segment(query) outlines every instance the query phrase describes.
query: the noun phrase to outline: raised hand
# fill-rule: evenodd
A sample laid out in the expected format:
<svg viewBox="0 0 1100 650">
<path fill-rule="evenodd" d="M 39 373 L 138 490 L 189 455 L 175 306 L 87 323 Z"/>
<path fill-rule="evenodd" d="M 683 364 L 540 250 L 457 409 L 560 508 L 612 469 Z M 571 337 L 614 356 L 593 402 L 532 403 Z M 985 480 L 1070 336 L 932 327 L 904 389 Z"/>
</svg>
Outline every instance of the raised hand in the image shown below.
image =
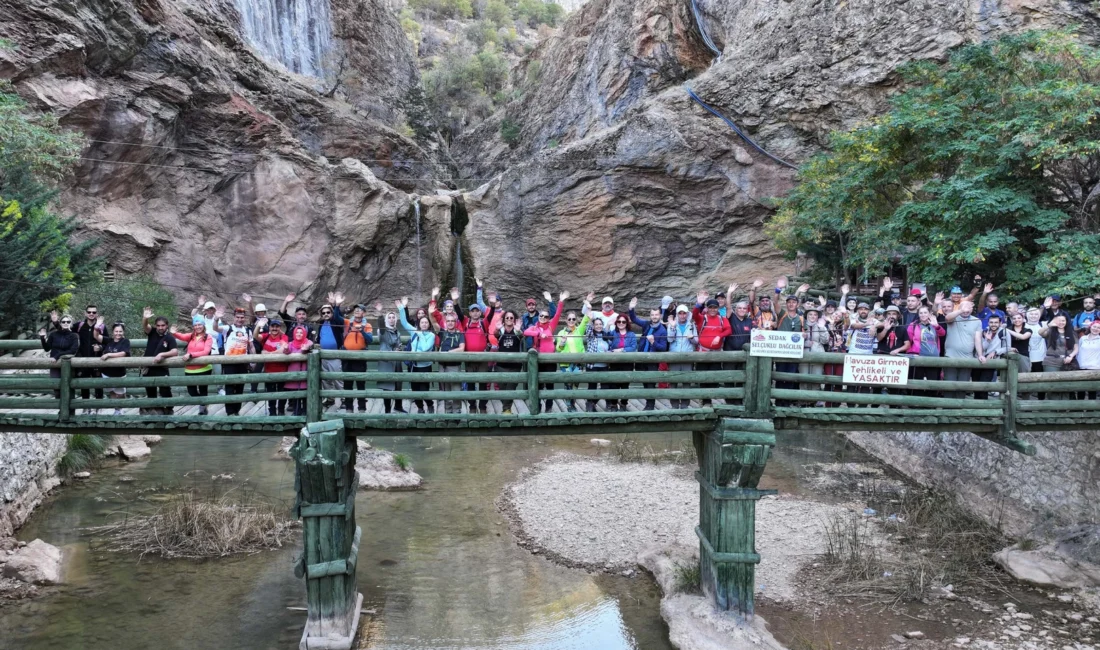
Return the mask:
<svg viewBox="0 0 1100 650">
<path fill-rule="evenodd" d="M 758 289 L 764 285 L 764 280 L 760 278 L 754 280 L 752 286 L 753 290 Z"/>
<path fill-rule="evenodd" d="M 736 291 L 738 288 L 738 283 L 731 283 L 728 288 L 726 293 L 727 301 L 732 302 Z"/>
<path fill-rule="evenodd" d="M 104 324 L 104 318 L 102 315 L 98 315 L 96 321 L 96 328 L 102 328 Z"/>
<path fill-rule="evenodd" d="M 46 337 L 47 333 L 46 329 L 41 327 L 38 331 L 38 335 L 41 339 L 42 338 Z"/>
<path fill-rule="evenodd" d="M 407 296 L 403 296 L 398 302 L 399 302 L 398 306 L 401 307 L 407 307 L 407 306 L 409 302 L 409 298 Z"/>
<path fill-rule="evenodd" d="M 334 296 L 335 296 L 334 292 L 328 292 L 326 295 L 326 302 L 330 304 L 334 303 Z"/>
<path fill-rule="evenodd" d="M 882 288 L 887 291 L 891 290 L 893 287 L 893 282 L 891 278 L 887 276 L 883 278 L 882 284 Z"/>
<path fill-rule="evenodd" d="M 570 295 L 568 291 L 562 291 L 559 295 L 559 303 L 563 303 L 568 299 Z"/>
<path fill-rule="evenodd" d="M 991 293 L 994 289 L 994 285 L 988 282 L 984 285 L 983 289 L 983 293 Z"/>
<path fill-rule="evenodd" d="M 777 278 L 776 283 L 776 287 L 781 290 L 787 287 L 788 281 L 786 277 L 780 276 L 782 277 Z"/>
<path fill-rule="evenodd" d="M 428 313 L 431 314 L 436 312 L 437 311 L 435 302 L 429 302 L 428 308 Z"/>
<path fill-rule="evenodd" d="M 1049 308 L 1051 307 L 1053 303 L 1053 299 L 1050 297 L 1048 297 L 1044 300 L 1043 304 L 1044 308 L 1050 309 Z"/>
<path fill-rule="evenodd" d="M 247 293 L 243 293 L 241 297 L 242 302 L 246 304 L 251 304 L 252 300 L 252 299 L 251 295 Z"/>
<path fill-rule="evenodd" d="M 545 291 L 544 290 L 543 295 L 544 298 L 547 302 L 548 303 L 553 301 L 552 295 L 549 291 Z"/>
<path fill-rule="evenodd" d="M 475 276 L 475 283 L 478 288 L 482 288 L 483 286 L 481 279 Z"/>
<path fill-rule="evenodd" d="M 709 297 L 709 293 L 705 290 L 702 290 L 697 293 L 697 297 L 696 304 L 704 304 Z"/>
<path fill-rule="evenodd" d="M 175 325 L 171 325 L 169 328 L 170 333 L 175 334 L 179 333 L 178 327 Z"/>
<path fill-rule="evenodd" d="M 431 291 L 431 298 L 434 299 L 440 296 L 441 291 L 440 287 L 436 286 L 438 287 L 433 287 Z"/>
<path fill-rule="evenodd" d="M 595 292 L 591 291 L 587 294 L 585 301 L 585 302 L 590 304 L 594 301 L 595 297 Z"/>
<path fill-rule="evenodd" d="M 822 307 L 826 306 L 827 302 L 826 296 L 822 295 L 823 296 L 819 296 L 819 302 Z"/>
<path fill-rule="evenodd" d="M 450 295 L 452 300 L 456 302 L 459 300 L 460 294 L 458 287 L 452 287 L 450 291 Z"/>
<path fill-rule="evenodd" d="M 810 287 L 810 285 L 805 283 L 801 285 L 796 289 L 796 295 L 798 295 L 806 293 Z"/>
<path fill-rule="evenodd" d="M 147 306 L 143 308 L 143 318 L 148 319 L 153 317 L 154 313 L 152 307 Z"/>
<path fill-rule="evenodd" d="M 383 308 L 383 304 L 379 301 L 375 303 L 374 307 L 377 312 L 381 312 Z"/>
<path fill-rule="evenodd" d="M 345 298 L 344 294 L 338 291 L 335 295 L 335 300 L 334 304 L 336 305 L 340 305 L 344 302 Z"/>
<path fill-rule="evenodd" d="M 296 293 L 292 292 L 286 295 L 284 301 L 285 303 L 289 303 L 296 299 Z"/>
<path fill-rule="evenodd" d="M 260 329 L 267 325 L 269 319 L 265 317 L 257 318 L 256 325 L 257 329 Z"/>
<path fill-rule="evenodd" d="M 206 296 L 201 294 L 198 298 L 198 305 L 200 308 L 205 304 L 206 300 Z"/>
<path fill-rule="evenodd" d="M 632 298 L 629 303 L 629 308 L 630 310 L 634 310 L 636 308 L 638 301 L 637 297 L 632 297 Z"/>
<path fill-rule="evenodd" d="M 846 295 L 849 293 L 850 289 L 850 285 L 846 283 L 842 285 L 841 290 L 842 295 Z"/>
<path fill-rule="evenodd" d="M 218 320 L 222 319 L 224 315 L 224 308 L 222 307 L 216 307 L 214 317 L 217 321 Z"/>
<path fill-rule="evenodd" d="M 974 306 L 972 301 L 968 300 L 963 300 L 960 304 L 960 309 L 964 307 L 969 306 L 972 311 Z"/>
</svg>

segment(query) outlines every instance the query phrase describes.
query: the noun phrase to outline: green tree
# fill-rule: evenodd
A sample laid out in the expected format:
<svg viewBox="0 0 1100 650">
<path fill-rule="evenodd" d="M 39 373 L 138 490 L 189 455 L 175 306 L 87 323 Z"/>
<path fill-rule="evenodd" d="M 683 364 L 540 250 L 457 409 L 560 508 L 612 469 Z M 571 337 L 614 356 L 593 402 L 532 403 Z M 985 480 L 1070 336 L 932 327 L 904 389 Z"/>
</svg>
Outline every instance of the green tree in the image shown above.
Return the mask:
<svg viewBox="0 0 1100 650">
<path fill-rule="evenodd" d="M 129 338 L 142 338 L 139 334 L 143 308 L 147 306 L 152 307 L 155 315 L 168 317 L 170 321 L 175 321 L 178 314 L 178 306 L 172 293 L 161 285 L 154 278 L 143 276 L 132 276 L 110 282 L 101 279 L 83 284 L 73 291 L 72 304 L 78 309 L 87 304 L 95 304 L 107 320 L 108 326 L 113 322 L 124 322 Z"/>
<path fill-rule="evenodd" d="M 890 111 L 850 131 L 832 134 L 831 149 L 800 167 L 800 184 L 779 203 L 780 209 L 765 227 L 780 248 L 792 257 L 800 251 L 813 255 L 819 275 L 830 278 L 836 270 L 861 269 L 867 275 L 879 275 L 895 262 L 909 266 L 910 276 L 943 288 L 977 271 L 1020 299 L 1033 300 L 1055 291 L 1072 294 L 1100 288 L 1100 53 L 1062 32 L 1031 32 L 958 49 L 944 66 L 922 61 L 899 70 L 908 89 L 892 98 Z"/>
<path fill-rule="evenodd" d="M 74 242 L 72 236 L 77 227 L 76 220 L 59 217 L 49 205 L 57 193 L 57 185 L 65 176 L 82 147 L 80 135 L 61 130 L 54 116 L 32 112 L 8 84 L 0 84 L 0 252 L 0 329 L 16 330 L 33 328 L 45 310 L 67 308 L 72 287 L 84 278 L 94 276 L 102 270 L 103 260 L 92 255 L 94 241 Z"/>
</svg>

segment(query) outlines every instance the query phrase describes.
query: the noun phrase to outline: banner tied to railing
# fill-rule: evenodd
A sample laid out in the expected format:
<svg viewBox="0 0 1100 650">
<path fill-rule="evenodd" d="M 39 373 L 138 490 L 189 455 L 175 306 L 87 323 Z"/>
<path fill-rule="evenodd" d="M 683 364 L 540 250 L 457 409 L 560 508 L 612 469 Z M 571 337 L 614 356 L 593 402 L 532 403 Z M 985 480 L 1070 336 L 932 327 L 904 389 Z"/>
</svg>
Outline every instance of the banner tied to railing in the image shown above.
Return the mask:
<svg viewBox="0 0 1100 650">
<path fill-rule="evenodd" d="M 899 356 L 845 355 L 843 366 L 843 383 L 903 386 L 907 384 L 909 372 L 909 358 Z"/>
<path fill-rule="evenodd" d="M 751 336 L 750 356 L 763 356 L 777 358 L 785 358 L 802 359 L 804 352 L 804 335 L 800 332 L 787 332 L 756 329 L 752 329 Z"/>
</svg>

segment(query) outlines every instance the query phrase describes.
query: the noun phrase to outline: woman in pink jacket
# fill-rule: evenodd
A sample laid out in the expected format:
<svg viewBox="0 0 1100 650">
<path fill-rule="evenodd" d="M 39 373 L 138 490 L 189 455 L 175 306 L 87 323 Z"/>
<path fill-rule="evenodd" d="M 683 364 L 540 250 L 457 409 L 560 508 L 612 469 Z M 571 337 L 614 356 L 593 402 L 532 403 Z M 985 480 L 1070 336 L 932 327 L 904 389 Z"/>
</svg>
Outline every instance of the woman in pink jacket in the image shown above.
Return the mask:
<svg viewBox="0 0 1100 650">
<path fill-rule="evenodd" d="M 909 351 L 913 356 L 936 357 L 940 356 L 940 338 L 946 335 L 945 330 L 932 315 L 929 307 L 921 307 L 918 312 L 918 320 L 913 322 L 908 326 L 907 331 L 910 342 Z M 940 369 L 935 367 L 917 366 L 913 368 L 913 378 L 920 380 L 940 380 Z"/>
<path fill-rule="evenodd" d="M 192 318 L 192 333 L 181 333 L 173 326 L 171 330 L 172 335 L 177 339 L 188 343 L 186 352 L 182 357 L 185 362 L 191 362 L 194 358 L 210 356 L 213 346 L 213 338 L 206 331 L 204 319 L 200 313 Z M 197 364 L 189 363 L 185 367 L 186 376 L 211 375 L 213 371 L 213 364 Z M 208 397 L 208 385 L 193 386 L 189 385 L 187 389 L 190 396 L 195 397 Z M 201 405 L 198 411 L 199 415 L 208 415 L 207 405 Z"/>
<path fill-rule="evenodd" d="M 532 348 L 537 350 L 540 354 L 548 354 L 556 352 L 555 332 L 562 314 L 565 312 L 564 304 L 569 296 L 568 292 L 563 291 L 560 295 L 557 309 L 552 318 L 547 310 L 541 310 L 538 315 L 538 322 L 524 330 L 524 336 L 532 337 L 533 341 Z M 539 373 L 547 373 L 556 372 L 556 363 L 547 363 L 539 362 Z M 552 412 L 553 406 L 553 400 L 544 400 L 544 412 Z M 554 386 L 550 384 L 540 384 L 540 390 L 550 390 Z"/>
</svg>

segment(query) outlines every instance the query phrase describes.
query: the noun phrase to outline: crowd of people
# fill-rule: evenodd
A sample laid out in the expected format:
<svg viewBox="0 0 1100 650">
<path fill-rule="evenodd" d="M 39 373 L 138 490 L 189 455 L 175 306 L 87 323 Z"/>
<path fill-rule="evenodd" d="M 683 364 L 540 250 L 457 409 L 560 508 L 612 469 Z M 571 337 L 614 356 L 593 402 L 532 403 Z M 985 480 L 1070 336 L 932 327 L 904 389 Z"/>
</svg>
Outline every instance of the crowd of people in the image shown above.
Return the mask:
<svg viewBox="0 0 1100 650">
<path fill-rule="evenodd" d="M 837 302 L 822 295 L 810 300 L 809 284 L 789 292 L 786 278 L 778 278 L 771 293 L 759 278 L 740 296 L 737 283 L 713 296 L 702 290 L 691 301 L 679 302 L 669 295 L 639 314 L 637 297 L 623 311 L 609 295 L 596 304 L 590 292 L 577 309 L 566 309 L 569 293 L 526 298 L 523 310 L 506 308 L 499 294 L 486 292 L 478 279 L 476 298 L 463 309 L 457 287 L 442 301 L 439 288 L 433 289 L 427 306 L 415 307 L 404 297 L 392 306 L 355 304 L 347 315 L 342 293 L 330 293 L 314 320 L 304 305 L 289 311 L 297 296 L 291 292 L 274 314 L 246 294 L 227 320 L 226 311 L 200 295 L 187 332 L 145 308 L 140 331 L 148 339 L 143 353 L 155 362 L 140 372 L 151 377 L 168 375 L 164 360 L 182 356 L 187 376 L 252 373 L 251 393 L 264 393 L 269 415 L 304 415 L 305 399 L 279 395 L 305 389 L 305 381 L 267 381 L 283 373 L 305 370 L 304 362 L 281 360 L 280 356 L 312 350 L 368 350 L 408 353 L 408 361 L 379 361 L 376 372 L 408 374 L 411 391 L 429 391 L 434 362 L 416 357 L 425 352 L 522 352 L 535 348 L 541 353 L 692 352 L 739 351 L 749 344 L 753 328 L 801 333 L 805 351 L 976 359 L 983 365 L 1016 350 L 1020 372 L 1057 372 L 1072 369 L 1100 369 L 1100 296 L 1084 297 L 1080 313 L 1069 314 L 1060 295 L 1049 295 L 1041 305 L 1003 304 L 992 286 L 976 276 L 969 292 L 958 286 L 931 296 L 918 284 L 903 293 L 889 277 L 882 280 L 877 298 L 852 296 L 846 284 Z M 52 312 L 49 327 L 39 331 L 42 346 L 54 360 L 66 355 L 112 359 L 132 354 L 125 323 L 115 322 L 109 327 L 96 305 L 87 305 L 82 320 Z M 641 363 L 539 364 L 539 372 L 654 371 L 650 389 L 660 385 L 660 370 L 730 370 L 731 365 L 703 360 L 687 363 Z M 324 390 L 363 391 L 370 376 L 364 360 L 323 359 L 323 372 L 361 374 L 360 378 L 324 381 Z M 996 380 L 995 370 L 914 366 L 911 378 L 986 382 Z M 822 388 L 811 377 L 842 374 L 842 365 L 779 361 L 775 370 L 808 375 L 805 382 L 778 382 L 779 387 Z M 439 362 L 444 372 L 520 372 L 523 362 Z M 375 384 L 394 396 L 383 399 L 384 412 L 407 412 L 400 395 L 404 383 L 390 378 Z M 77 368 L 77 377 L 122 378 L 125 367 Z M 263 355 L 263 363 L 214 364 L 209 356 Z M 516 389 L 515 382 L 466 382 L 469 390 Z M 366 411 L 366 398 L 343 398 L 345 412 Z M 94 390 L 96 398 L 126 396 L 122 382 L 117 387 Z M 946 396 L 988 399 L 988 391 L 961 391 L 947 391 Z M 172 396 L 170 386 L 145 387 L 149 398 Z M 434 401 L 414 399 L 409 406 L 420 412 L 434 412 Z M 246 382 L 223 385 L 221 394 L 243 395 Z M 467 400 L 469 413 L 485 413 L 486 400 Z M 460 412 L 462 399 L 442 400 L 446 413 Z M 626 400 L 607 400 L 603 407 L 610 411 L 626 410 Z M 188 385 L 189 395 L 207 397 L 208 385 Z M 441 382 L 441 391 L 460 392 L 463 382 Z M 591 382 L 588 387 L 625 388 L 623 383 Z M 240 414 L 240 402 L 225 404 L 227 415 Z M 568 411 L 579 410 L 581 400 L 565 400 Z M 687 408 L 688 400 L 672 399 L 671 408 Z M 584 410 L 596 411 L 598 400 L 585 400 Z M 657 400 L 647 399 L 643 409 L 655 410 Z M 170 415 L 172 408 L 145 410 Z M 548 399 L 543 409 L 549 413 L 555 406 Z M 89 400 L 90 391 L 82 388 L 81 397 Z"/>
</svg>

